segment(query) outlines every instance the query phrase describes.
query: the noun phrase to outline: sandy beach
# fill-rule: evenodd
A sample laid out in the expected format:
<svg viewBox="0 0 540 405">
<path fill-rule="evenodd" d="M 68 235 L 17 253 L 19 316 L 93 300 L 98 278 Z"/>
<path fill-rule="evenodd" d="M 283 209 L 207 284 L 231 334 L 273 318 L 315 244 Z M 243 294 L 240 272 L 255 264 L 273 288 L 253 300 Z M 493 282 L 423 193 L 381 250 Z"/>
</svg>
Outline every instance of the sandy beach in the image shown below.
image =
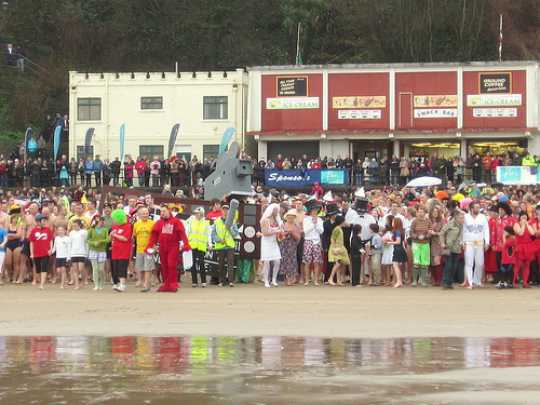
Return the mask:
<svg viewBox="0 0 540 405">
<path fill-rule="evenodd" d="M 221 288 L 194 289 L 189 286 L 184 287 L 176 294 L 141 293 L 131 285 L 126 293 L 119 294 L 108 289 L 96 293 L 90 287 L 80 291 L 60 290 L 58 286 L 50 285 L 43 292 L 30 285 L 21 286 L 5 285 L 0 287 L 0 318 L 1 334 L 6 336 L 27 335 L 203 335 L 254 336 L 265 335 L 373 338 L 414 336 L 529 337 L 540 337 L 538 318 L 540 311 L 540 289 L 518 290 L 503 290 L 487 289 L 471 291 L 460 289 L 445 291 L 435 288 L 417 289 L 409 288 L 397 290 L 379 287 L 361 288 L 305 287 L 301 286 L 266 289 L 259 285 L 240 285 L 234 288 Z"/>
</svg>

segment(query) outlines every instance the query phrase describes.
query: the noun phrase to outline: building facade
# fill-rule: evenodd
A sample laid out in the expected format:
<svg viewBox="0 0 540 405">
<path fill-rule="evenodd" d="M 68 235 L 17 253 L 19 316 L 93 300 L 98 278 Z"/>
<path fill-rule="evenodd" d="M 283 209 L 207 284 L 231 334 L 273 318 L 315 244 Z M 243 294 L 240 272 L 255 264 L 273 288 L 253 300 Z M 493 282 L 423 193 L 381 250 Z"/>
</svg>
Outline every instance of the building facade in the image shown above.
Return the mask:
<svg viewBox="0 0 540 405">
<path fill-rule="evenodd" d="M 523 62 L 496 63 L 364 65 L 288 66 L 253 67 L 249 69 L 249 80 L 247 134 L 258 142 L 258 159 L 274 158 L 278 154 L 300 157 L 305 154 L 311 157 L 350 157 L 356 160 L 368 157 L 414 156 L 467 157 L 475 153 L 501 153 L 512 149 L 520 151 L 525 147 L 540 156 L 539 113 L 539 62 Z"/>
<path fill-rule="evenodd" d="M 70 125 L 69 152 L 71 157 L 98 156 L 104 159 L 120 158 L 120 127 L 125 124 L 125 138 L 124 155 L 128 155 L 134 159 L 139 156 L 167 158 L 169 139 L 173 126 L 178 123 L 180 127 L 172 153 L 190 160 L 194 154 L 200 159 L 216 155 L 224 131 L 230 127 L 236 128 L 236 140 L 242 145 L 254 139 L 245 140 L 245 116 L 248 75 L 242 68 L 234 71 L 194 72 L 114 73 L 90 73 L 70 72 Z M 92 127 L 94 131 L 90 148 L 85 150 L 85 136 Z"/>
</svg>

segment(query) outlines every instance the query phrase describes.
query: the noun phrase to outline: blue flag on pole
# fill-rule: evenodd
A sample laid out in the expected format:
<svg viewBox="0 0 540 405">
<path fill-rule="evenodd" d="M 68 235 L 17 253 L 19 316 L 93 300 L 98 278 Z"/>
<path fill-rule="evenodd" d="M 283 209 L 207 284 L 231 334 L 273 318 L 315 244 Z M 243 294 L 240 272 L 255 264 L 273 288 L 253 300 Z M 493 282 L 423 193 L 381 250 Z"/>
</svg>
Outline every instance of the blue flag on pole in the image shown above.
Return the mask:
<svg viewBox="0 0 540 405">
<path fill-rule="evenodd" d="M 85 144 L 84 142 L 85 150 L 85 155 L 89 149 L 90 145 L 91 147 L 92 140 L 94 133 L 95 129 L 93 128 L 89 128 L 86 133 L 85 138 Z"/>
<path fill-rule="evenodd" d="M 32 154 L 37 152 L 38 150 L 38 145 L 36 140 L 32 137 L 31 136 L 28 140 L 27 145 L 27 152 Z"/>
<path fill-rule="evenodd" d="M 236 129 L 231 127 L 226 129 L 222 137 L 222 139 L 219 148 L 219 155 L 227 150 L 230 143 L 236 133 Z"/>
<path fill-rule="evenodd" d="M 123 165 L 124 161 L 124 157 L 125 139 L 125 123 L 124 123 L 120 126 L 119 147 L 120 153 L 120 157 L 122 165 Z"/>
<path fill-rule="evenodd" d="M 179 131 L 180 124 L 178 123 L 173 126 L 170 136 L 169 140 L 168 151 L 167 159 L 168 157 L 169 159 L 172 155 L 174 147 L 176 143 L 177 136 Z"/>
<path fill-rule="evenodd" d="M 54 132 L 53 145 L 53 151 L 54 155 L 53 155 L 55 160 L 57 159 L 61 141 L 61 136 L 63 129 L 62 125 L 57 125 Z"/>
</svg>

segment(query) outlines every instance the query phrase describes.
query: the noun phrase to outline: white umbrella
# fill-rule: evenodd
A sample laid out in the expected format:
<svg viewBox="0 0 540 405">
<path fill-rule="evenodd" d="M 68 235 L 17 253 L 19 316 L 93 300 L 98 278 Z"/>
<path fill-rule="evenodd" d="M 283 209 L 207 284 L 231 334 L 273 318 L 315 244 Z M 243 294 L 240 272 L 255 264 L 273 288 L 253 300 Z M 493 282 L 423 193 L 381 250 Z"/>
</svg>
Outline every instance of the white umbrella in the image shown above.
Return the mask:
<svg viewBox="0 0 540 405">
<path fill-rule="evenodd" d="M 407 183 L 406 187 L 416 188 L 423 187 L 427 187 L 440 185 L 442 183 L 442 179 L 435 177 L 425 176 L 423 177 L 419 177 L 412 180 L 408 183 Z"/>
</svg>

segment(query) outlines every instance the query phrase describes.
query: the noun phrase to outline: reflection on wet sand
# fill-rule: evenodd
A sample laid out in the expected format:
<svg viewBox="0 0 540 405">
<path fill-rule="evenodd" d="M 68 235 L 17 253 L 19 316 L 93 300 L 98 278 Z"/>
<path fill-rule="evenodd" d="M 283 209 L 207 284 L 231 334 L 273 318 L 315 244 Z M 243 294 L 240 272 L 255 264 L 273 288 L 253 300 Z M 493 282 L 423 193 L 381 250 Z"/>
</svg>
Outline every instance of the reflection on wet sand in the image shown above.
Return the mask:
<svg viewBox="0 0 540 405">
<path fill-rule="evenodd" d="M 420 400 L 424 394 L 426 403 L 459 403 L 459 392 L 474 391 L 475 395 L 468 398 L 478 398 L 478 392 L 486 391 L 484 402 L 493 390 L 536 390 L 534 383 L 522 375 L 537 374 L 540 363 L 540 339 L 506 338 L 487 339 L 472 338 L 331 339 L 308 337 L 262 337 L 244 338 L 195 336 L 191 337 L 44 337 L 0 337 L 0 402 L 9 404 L 24 403 L 134 403 L 166 403 L 168 398 L 182 399 L 183 403 L 266 403 L 279 404 L 325 402 L 338 403 L 385 403 L 397 400 L 401 402 Z M 493 369 L 504 369 L 504 375 Z M 529 374 L 522 367 L 530 367 Z"/>
</svg>

